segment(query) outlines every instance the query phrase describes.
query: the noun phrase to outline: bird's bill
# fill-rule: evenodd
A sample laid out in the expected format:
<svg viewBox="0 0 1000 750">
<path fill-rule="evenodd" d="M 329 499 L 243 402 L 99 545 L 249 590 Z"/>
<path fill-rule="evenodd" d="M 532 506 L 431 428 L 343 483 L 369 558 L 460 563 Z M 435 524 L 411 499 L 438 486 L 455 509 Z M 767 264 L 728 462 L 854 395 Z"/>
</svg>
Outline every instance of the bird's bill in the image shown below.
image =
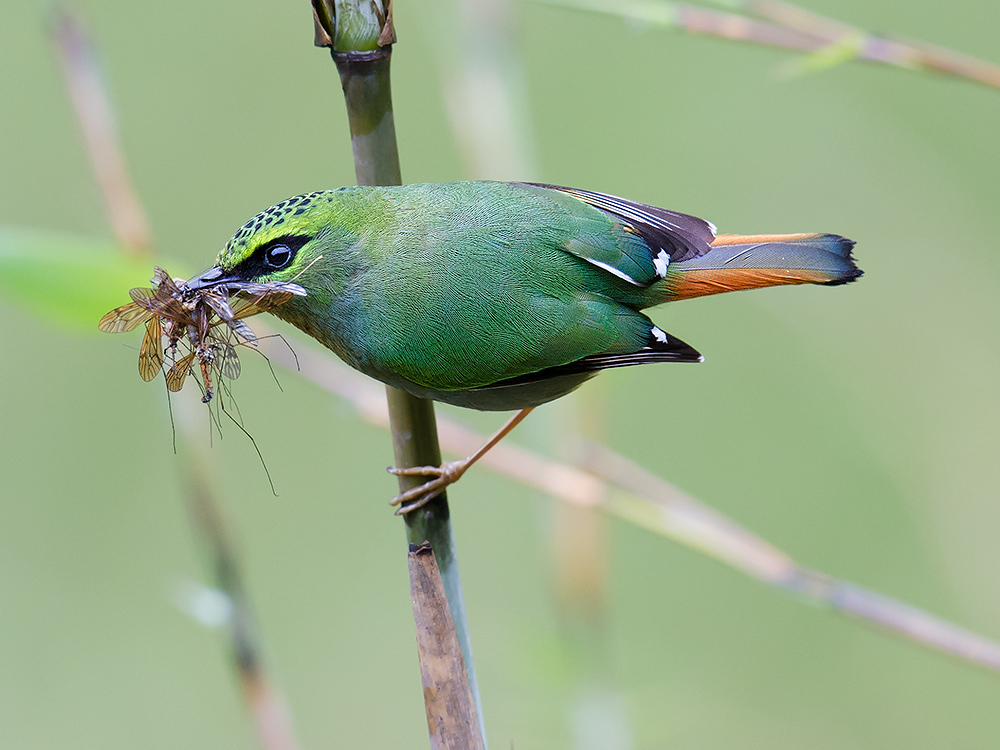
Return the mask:
<svg viewBox="0 0 1000 750">
<path fill-rule="evenodd" d="M 196 276 L 187 281 L 185 285 L 188 290 L 196 290 L 207 289 L 222 285 L 229 285 L 238 283 L 240 279 L 226 273 L 221 267 L 215 266 Z"/>
</svg>

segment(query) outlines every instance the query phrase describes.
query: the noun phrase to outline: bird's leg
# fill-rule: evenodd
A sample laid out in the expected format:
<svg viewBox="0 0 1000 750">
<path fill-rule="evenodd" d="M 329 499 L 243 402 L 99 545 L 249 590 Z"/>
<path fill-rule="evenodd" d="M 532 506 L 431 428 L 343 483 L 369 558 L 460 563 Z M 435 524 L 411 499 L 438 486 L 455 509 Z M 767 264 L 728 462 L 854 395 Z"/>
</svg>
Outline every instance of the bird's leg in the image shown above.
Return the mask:
<svg viewBox="0 0 1000 750">
<path fill-rule="evenodd" d="M 399 505 L 396 515 L 403 515 L 424 506 L 442 492 L 450 485 L 458 481 L 464 473 L 498 443 L 532 411 L 534 406 L 520 410 L 513 416 L 482 446 L 473 454 L 464 459 L 445 463 L 441 466 L 427 466 L 400 468 L 388 468 L 389 472 L 397 476 L 429 476 L 435 478 L 398 495 L 390 501 L 390 505 Z"/>
</svg>

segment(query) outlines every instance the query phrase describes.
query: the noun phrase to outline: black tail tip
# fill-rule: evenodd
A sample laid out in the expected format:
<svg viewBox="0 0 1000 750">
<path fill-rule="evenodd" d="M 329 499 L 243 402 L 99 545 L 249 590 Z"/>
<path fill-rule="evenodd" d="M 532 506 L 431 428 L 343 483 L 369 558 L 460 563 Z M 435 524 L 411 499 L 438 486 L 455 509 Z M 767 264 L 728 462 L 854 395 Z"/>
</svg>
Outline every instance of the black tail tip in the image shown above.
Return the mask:
<svg viewBox="0 0 1000 750">
<path fill-rule="evenodd" d="M 665 332 L 657 326 L 652 326 L 644 353 L 663 361 L 700 363 L 704 361 L 704 357 L 693 347 L 676 337 Z"/>
<path fill-rule="evenodd" d="M 829 286 L 838 286 L 853 282 L 865 274 L 857 265 L 854 257 L 853 250 L 856 244 L 853 240 L 837 235 L 824 235 L 831 249 L 843 262 L 844 267 L 837 277 L 823 284 Z"/>
</svg>

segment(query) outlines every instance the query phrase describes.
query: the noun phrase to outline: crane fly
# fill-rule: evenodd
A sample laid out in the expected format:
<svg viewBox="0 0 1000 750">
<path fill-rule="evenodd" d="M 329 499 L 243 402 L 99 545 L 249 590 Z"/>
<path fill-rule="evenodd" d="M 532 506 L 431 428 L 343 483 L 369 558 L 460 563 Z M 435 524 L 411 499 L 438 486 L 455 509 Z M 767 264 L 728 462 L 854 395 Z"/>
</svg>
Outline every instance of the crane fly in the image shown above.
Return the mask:
<svg viewBox="0 0 1000 750">
<path fill-rule="evenodd" d="M 214 393 L 212 373 L 216 372 L 216 380 L 223 377 L 229 380 L 236 380 L 242 372 L 236 346 L 257 347 L 257 337 L 244 319 L 270 310 L 294 297 L 294 292 L 283 289 L 266 288 L 261 284 L 252 284 L 253 290 L 241 289 L 230 306 L 225 294 L 215 289 L 200 290 L 196 292 L 206 304 L 193 310 L 194 323 L 185 320 L 186 328 L 179 341 L 186 344 L 190 351 L 178 359 L 174 334 L 166 337 L 173 347 L 172 364 L 166 375 L 168 389 L 176 391 L 180 390 L 188 374 L 194 371 L 194 363 L 196 359 L 201 375 L 205 402 L 210 401 Z"/>
<path fill-rule="evenodd" d="M 99 322 L 98 329 L 110 333 L 129 332 L 145 324 L 146 329 L 139 352 L 138 365 L 140 375 L 147 383 L 163 371 L 168 390 L 175 392 L 181 389 L 188 375 L 194 372 L 196 361 L 201 377 L 204 403 L 208 403 L 214 395 L 213 372 L 218 378 L 237 379 L 241 370 L 236 346 L 257 347 L 257 337 L 245 322 L 246 318 L 271 310 L 306 292 L 300 285 L 286 282 L 250 282 L 195 289 L 182 280 L 172 278 L 163 268 L 155 267 L 152 288 L 133 288 L 129 293 L 132 301 L 105 314 Z M 169 367 L 164 371 L 164 363 L 169 361 Z"/>
</svg>

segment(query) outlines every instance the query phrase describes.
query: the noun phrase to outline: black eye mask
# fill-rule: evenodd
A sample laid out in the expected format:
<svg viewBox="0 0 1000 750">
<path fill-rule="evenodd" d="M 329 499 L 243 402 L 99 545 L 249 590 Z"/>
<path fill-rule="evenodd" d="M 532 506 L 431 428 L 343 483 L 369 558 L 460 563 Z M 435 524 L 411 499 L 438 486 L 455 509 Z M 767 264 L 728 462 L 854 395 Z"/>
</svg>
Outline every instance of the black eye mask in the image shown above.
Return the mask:
<svg viewBox="0 0 1000 750">
<path fill-rule="evenodd" d="M 299 249 L 313 238 L 305 235 L 285 235 L 273 239 L 256 248 L 252 255 L 233 268 L 233 275 L 248 281 L 272 274 L 291 265 Z"/>
</svg>

